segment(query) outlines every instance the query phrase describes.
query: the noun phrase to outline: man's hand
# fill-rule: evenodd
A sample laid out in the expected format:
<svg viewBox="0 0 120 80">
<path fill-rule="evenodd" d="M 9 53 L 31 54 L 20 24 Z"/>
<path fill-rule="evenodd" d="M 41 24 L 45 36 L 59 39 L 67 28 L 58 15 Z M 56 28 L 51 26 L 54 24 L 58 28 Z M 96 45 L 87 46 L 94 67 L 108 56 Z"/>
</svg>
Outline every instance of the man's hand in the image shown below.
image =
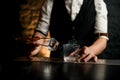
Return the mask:
<svg viewBox="0 0 120 80">
<path fill-rule="evenodd" d="M 30 45 L 30 48 L 28 52 L 29 56 L 36 56 L 40 50 L 41 46 L 43 45 L 45 36 L 42 34 L 38 32 L 35 32 L 35 33 L 32 38 L 31 38 L 29 43 L 28 46 Z"/>
<path fill-rule="evenodd" d="M 33 56 L 37 55 L 40 50 L 41 46 L 42 43 L 43 45 L 44 40 L 39 38 L 40 37 L 33 37 L 30 41 L 29 45 L 27 46 L 31 45 L 31 47 L 28 52 L 29 56 Z"/>
<path fill-rule="evenodd" d="M 81 49 L 79 53 L 80 55 L 77 60 L 78 62 L 82 61 L 87 62 L 91 60 L 92 58 L 94 62 L 95 61 L 96 63 L 97 59 L 97 56 L 95 55 L 93 50 L 86 46 L 85 46 L 82 48 Z"/>
<path fill-rule="evenodd" d="M 76 61 L 77 59 L 77 62 L 82 62 L 80 61 L 87 62 L 93 59 L 93 61 L 97 62 L 95 61 L 97 61 L 97 56 L 93 53 L 95 52 L 88 47 L 86 46 L 82 47 L 81 49 L 77 49 L 69 55 L 72 56 L 76 56 L 77 57 Z"/>
</svg>

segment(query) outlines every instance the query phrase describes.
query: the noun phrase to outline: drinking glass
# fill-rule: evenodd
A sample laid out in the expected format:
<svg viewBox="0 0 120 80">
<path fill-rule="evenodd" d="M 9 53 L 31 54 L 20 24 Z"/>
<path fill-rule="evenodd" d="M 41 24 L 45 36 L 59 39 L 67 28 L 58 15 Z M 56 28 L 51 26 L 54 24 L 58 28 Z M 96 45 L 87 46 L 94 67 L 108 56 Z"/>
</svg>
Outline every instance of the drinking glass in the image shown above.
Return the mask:
<svg viewBox="0 0 120 80">
<path fill-rule="evenodd" d="M 64 62 L 72 62 L 76 61 L 76 57 L 78 56 L 70 56 L 71 53 L 75 51 L 75 50 L 80 48 L 80 45 L 78 44 L 63 44 L 63 54 Z"/>
</svg>

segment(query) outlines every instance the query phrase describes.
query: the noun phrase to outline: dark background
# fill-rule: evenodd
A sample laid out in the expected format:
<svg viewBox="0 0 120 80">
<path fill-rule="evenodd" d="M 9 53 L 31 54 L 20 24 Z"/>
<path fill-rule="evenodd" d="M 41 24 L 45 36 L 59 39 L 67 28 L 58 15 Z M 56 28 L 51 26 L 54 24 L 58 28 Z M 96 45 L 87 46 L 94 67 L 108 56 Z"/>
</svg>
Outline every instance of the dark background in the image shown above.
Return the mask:
<svg viewBox="0 0 120 80">
<path fill-rule="evenodd" d="M 3 61 L 6 60 L 12 59 L 13 58 L 19 55 L 16 53 L 21 53 L 18 50 L 17 46 L 16 45 L 15 37 L 21 36 L 21 24 L 19 20 L 19 16 L 20 6 L 21 4 L 25 4 L 26 2 L 26 0 L 9 0 L 6 2 L 2 2 L 3 6 L 1 6 L 2 9 L 1 14 L 2 12 L 1 18 L 2 22 L 1 26 L 2 24 L 1 31 L 1 41 L 2 39 L 1 44 L 1 56 L 0 56 Z M 108 12 L 108 27 L 109 39 L 108 44 L 106 49 L 103 53 L 103 54 L 100 55 L 100 58 L 113 59 L 120 59 L 120 0 L 105 0 L 106 4 L 107 4 Z"/>
<path fill-rule="evenodd" d="M 105 0 L 106 4 L 107 4 L 108 12 L 108 29 L 109 39 L 108 44 L 106 49 L 103 53 L 103 54 L 100 55 L 104 58 L 111 59 L 120 59 L 120 0 Z"/>
</svg>

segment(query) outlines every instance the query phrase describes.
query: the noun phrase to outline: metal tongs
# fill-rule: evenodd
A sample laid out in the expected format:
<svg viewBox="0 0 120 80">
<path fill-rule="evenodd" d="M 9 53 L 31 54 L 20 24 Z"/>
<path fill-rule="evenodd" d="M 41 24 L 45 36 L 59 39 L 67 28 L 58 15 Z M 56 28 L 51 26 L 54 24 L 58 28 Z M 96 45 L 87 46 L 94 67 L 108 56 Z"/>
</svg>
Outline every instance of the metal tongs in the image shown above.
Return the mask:
<svg viewBox="0 0 120 80">
<path fill-rule="evenodd" d="M 55 38 L 40 38 L 43 39 L 48 39 L 46 43 L 47 44 L 40 44 L 38 45 L 45 46 L 46 46 L 48 50 L 52 51 L 56 51 L 58 47 L 59 43 Z M 37 37 L 33 38 L 16 38 L 17 41 L 23 41 L 29 43 L 27 44 L 32 43 L 29 41 L 35 41 L 41 39 Z"/>
</svg>

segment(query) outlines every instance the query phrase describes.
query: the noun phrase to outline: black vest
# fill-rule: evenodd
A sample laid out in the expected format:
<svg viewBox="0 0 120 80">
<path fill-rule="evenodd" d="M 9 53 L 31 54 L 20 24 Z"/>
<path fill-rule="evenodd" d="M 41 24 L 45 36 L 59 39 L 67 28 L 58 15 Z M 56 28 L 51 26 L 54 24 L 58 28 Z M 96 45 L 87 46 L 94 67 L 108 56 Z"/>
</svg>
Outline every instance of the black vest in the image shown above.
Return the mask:
<svg viewBox="0 0 120 80">
<path fill-rule="evenodd" d="M 65 6 L 65 4 L 64 0 L 54 0 L 53 8 L 52 10 L 50 24 L 50 28 L 49 26 L 51 37 L 53 37 L 57 40 L 62 44 L 64 44 L 68 42 L 68 41 L 72 39 L 72 36 L 74 36 L 77 41 L 78 41 L 81 46 L 87 45 L 88 46 L 93 43 L 94 39 L 95 39 L 94 36 L 94 31 L 95 17 L 96 13 L 94 4 L 94 0 L 84 0 L 83 3 L 83 4 L 80 11 L 74 21 L 72 21 L 70 15 L 69 15 Z M 74 26 L 74 30 L 73 28 Z"/>
</svg>

